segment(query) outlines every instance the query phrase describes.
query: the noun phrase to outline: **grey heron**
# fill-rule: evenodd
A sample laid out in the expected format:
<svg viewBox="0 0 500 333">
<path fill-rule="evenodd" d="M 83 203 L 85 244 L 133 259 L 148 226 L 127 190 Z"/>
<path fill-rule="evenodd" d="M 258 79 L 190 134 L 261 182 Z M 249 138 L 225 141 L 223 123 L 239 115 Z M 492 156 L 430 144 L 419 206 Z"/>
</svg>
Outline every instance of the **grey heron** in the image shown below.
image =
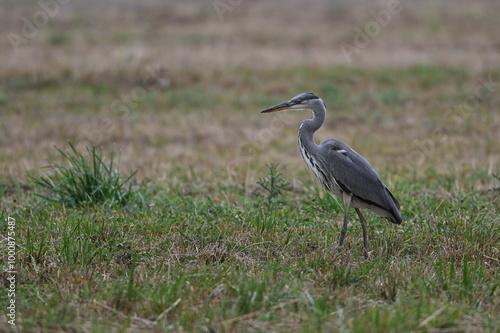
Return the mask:
<svg viewBox="0 0 500 333">
<path fill-rule="evenodd" d="M 324 187 L 342 200 L 344 204 L 344 216 L 339 243 L 339 250 L 343 245 L 348 226 L 348 210 L 350 206 L 354 207 L 362 226 L 365 257 L 368 253 L 367 222 L 359 209 L 366 208 L 398 225 L 402 223 L 402 218 L 400 212 L 400 206 L 397 200 L 384 183 L 378 174 L 368 161 L 342 141 L 335 139 L 329 139 L 322 141 L 319 145 L 314 142 L 313 135 L 322 125 L 325 119 L 326 107 L 322 99 L 312 93 L 302 93 L 285 102 L 262 111 L 264 113 L 286 110 L 311 110 L 313 114 L 312 118 L 304 120 L 300 126 L 298 138 L 299 147 L 303 158 L 308 167 L 315 175 Z"/>
</svg>

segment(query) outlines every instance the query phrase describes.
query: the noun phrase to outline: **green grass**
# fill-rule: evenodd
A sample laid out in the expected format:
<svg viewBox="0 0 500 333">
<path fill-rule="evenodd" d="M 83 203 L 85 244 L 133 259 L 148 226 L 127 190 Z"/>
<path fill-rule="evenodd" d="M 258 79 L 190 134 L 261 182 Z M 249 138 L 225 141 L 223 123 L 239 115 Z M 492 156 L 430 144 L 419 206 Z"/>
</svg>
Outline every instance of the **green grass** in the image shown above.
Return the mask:
<svg viewBox="0 0 500 333">
<path fill-rule="evenodd" d="M 412 189 L 416 184 L 401 181 L 395 191 L 404 205 L 403 216 L 405 221 L 400 228 L 369 214 L 370 258 L 365 260 L 362 254 L 361 228 L 351 211 L 352 223 L 347 235 L 345 250 L 341 254 L 336 251 L 341 213 L 338 200 L 312 186 L 306 193 L 282 192 L 280 204 L 267 209 L 269 197 L 246 195 L 230 185 L 212 189 L 210 196 L 186 195 L 183 187 L 148 190 L 142 189 L 146 202 L 153 203 L 148 208 L 112 209 L 98 206 L 62 209 L 56 205 L 37 208 L 19 208 L 8 214 L 17 220 L 19 281 L 17 292 L 19 320 L 25 330 L 67 331 L 78 327 L 93 331 L 163 331 L 183 329 L 189 331 L 243 331 L 247 330 L 309 332 L 350 331 L 354 332 L 457 331 L 494 332 L 500 328 L 499 309 L 498 245 L 500 241 L 498 193 L 469 193 L 445 200 L 431 195 L 415 195 Z M 281 177 L 275 168 L 260 183 Z M 220 199 L 228 196 L 235 198 L 239 205 Z M 264 217 L 263 223 L 272 223 L 272 228 L 254 222 Z M 2 219 L 7 219 L 7 213 L 2 211 Z"/>
</svg>

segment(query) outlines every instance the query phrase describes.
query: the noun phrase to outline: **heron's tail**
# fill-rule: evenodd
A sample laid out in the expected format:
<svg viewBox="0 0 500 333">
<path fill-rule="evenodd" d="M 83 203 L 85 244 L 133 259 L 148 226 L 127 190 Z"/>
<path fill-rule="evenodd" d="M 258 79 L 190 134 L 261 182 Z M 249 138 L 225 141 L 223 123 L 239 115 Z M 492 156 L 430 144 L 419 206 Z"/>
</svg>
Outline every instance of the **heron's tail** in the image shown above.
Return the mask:
<svg viewBox="0 0 500 333">
<path fill-rule="evenodd" d="M 389 214 L 391 215 L 385 217 L 389 220 L 389 221 L 398 225 L 402 224 L 402 219 L 400 211 L 400 205 L 398 201 L 390 191 L 386 188 L 386 191 L 390 198 L 389 203 L 390 201 L 390 209 L 388 209 Z"/>
</svg>

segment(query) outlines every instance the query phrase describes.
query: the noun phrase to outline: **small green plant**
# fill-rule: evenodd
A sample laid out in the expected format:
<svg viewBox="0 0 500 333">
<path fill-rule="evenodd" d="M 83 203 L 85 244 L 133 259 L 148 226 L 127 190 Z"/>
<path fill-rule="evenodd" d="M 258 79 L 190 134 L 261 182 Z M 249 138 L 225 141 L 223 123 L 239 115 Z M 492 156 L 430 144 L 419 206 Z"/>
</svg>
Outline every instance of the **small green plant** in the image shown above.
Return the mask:
<svg viewBox="0 0 500 333">
<path fill-rule="evenodd" d="M 278 219 L 276 207 L 284 202 L 279 197 L 290 183 L 285 180 L 280 172 L 277 171 L 277 164 L 272 163 L 267 165 L 268 169 L 268 173 L 265 178 L 260 178 L 257 182 L 257 184 L 267 191 L 264 205 L 260 206 L 259 210 L 253 217 L 253 223 L 262 234 L 265 231 L 274 231 L 278 223 L 279 217 Z M 260 193 L 256 193 L 257 196 L 264 197 L 264 195 Z"/>
<path fill-rule="evenodd" d="M 283 202 L 280 200 L 278 198 L 286 188 L 291 185 L 289 182 L 284 179 L 282 174 L 277 170 L 277 164 L 271 163 L 267 165 L 268 169 L 268 173 L 265 178 L 260 178 L 256 183 L 267 191 L 266 200 L 267 209 L 270 210 L 274 209 L 276 205 L 277 205 Z"/>
<path fill-rule="evenodd" d="M 88 155 L 86 156 L 69 143 L 70 151 L 66 152 L 56 147 L 57 151 L 61 154 L 68 163 L 67 165 L 49 163 L 47 167 L 51 169 L 52 175 L 44 175 L 38 178 L 30 177 L 35 185 L 44 189 L 46 193 L 42 194 L 36 193 L 37 196 L 47 201 L 61 204 L 70 207 L 74 207 L 83 206 L 89 204 L 101 204 L 110 206 L 127 204 L 134 194 L 129 182 L 137 171 L 126 177 L 121 176 L 118 168 L 114 169 L 114 152 L 112 149 L 109 159 L 109 163 L 106 164 L 102 148 L 91 147 L 87 149 Z"/>
</svg>

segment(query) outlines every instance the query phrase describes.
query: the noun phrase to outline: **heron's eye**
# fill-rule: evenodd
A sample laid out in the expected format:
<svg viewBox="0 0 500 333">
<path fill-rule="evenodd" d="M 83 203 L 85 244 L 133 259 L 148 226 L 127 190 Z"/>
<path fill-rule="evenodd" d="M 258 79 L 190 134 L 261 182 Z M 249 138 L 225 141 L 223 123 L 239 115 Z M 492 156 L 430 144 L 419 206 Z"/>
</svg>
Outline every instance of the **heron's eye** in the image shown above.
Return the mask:
<svg viewBox="0 0 500 333">
<path fill-rule="evenodd" d="M 297 99 L 296 104 L 301 104 L 302 102 L 302 100 L 298 100 Z"/>
</svg>

